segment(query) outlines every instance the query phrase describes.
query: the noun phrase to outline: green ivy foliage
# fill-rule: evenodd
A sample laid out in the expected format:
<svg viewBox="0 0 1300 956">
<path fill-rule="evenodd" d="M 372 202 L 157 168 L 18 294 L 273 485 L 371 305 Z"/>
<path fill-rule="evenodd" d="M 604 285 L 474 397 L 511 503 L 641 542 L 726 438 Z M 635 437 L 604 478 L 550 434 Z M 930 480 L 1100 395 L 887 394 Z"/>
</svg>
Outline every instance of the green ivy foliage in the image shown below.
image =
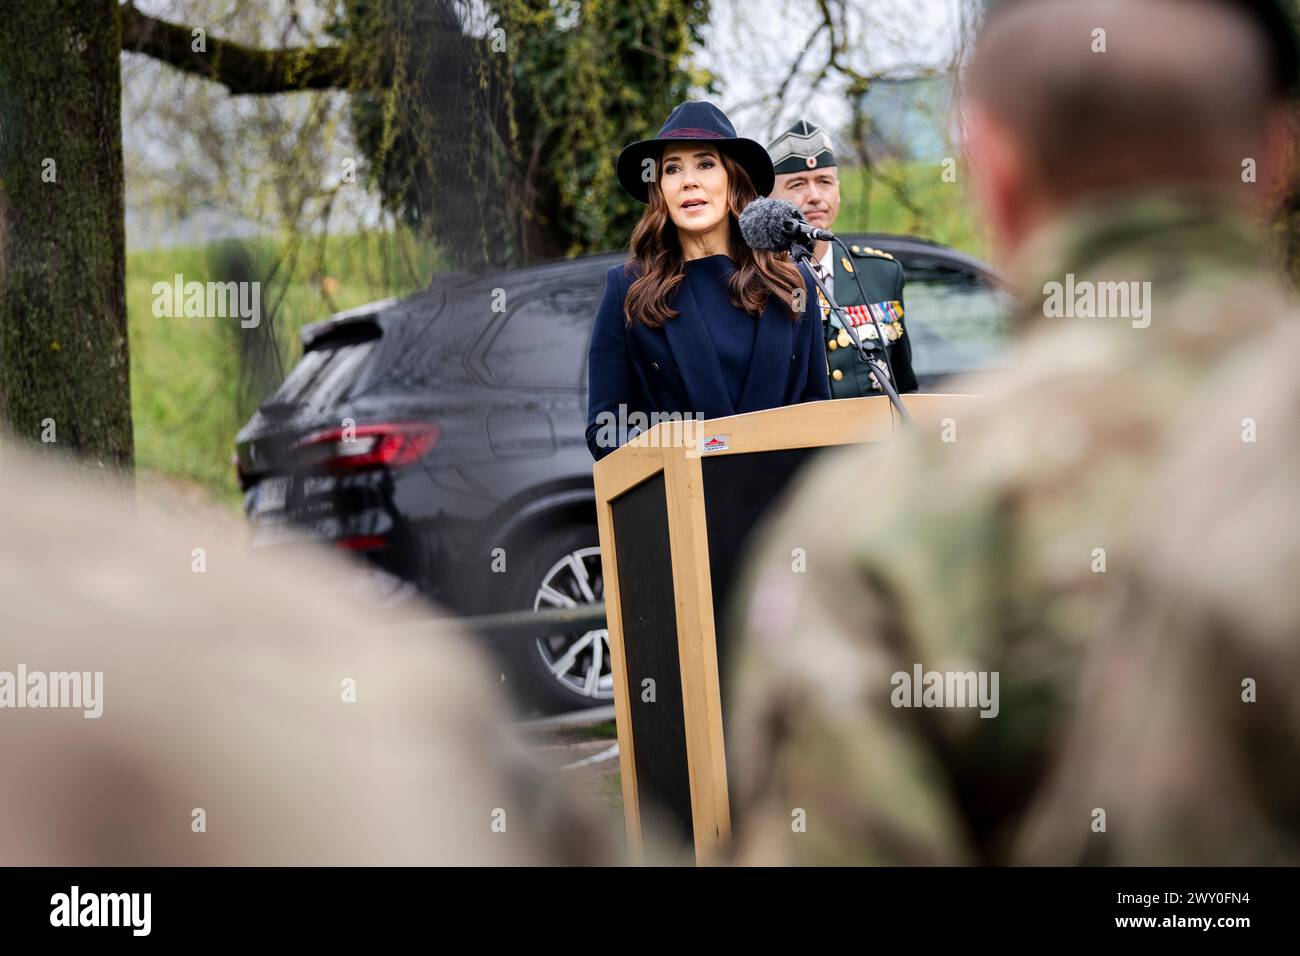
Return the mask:
<svg viewBox="0 0 1300 956">
<path fill-rule="evenodd" d="M 709 12 L 708 0 L 486 0 L 476 15 L 459 0 L 347 0 L 334 33 L 348 44 L 353 60 L 352 118 L 355 135 L 386 206 L 446 249 L 449 257 L 466 267 L 509 265 L 624 246 L 641 208 L 618 187 L 613 162 L 624 143 L 655 134 L 672 108 L 693 94 L 712 92 L 713 78 L 692 68 L 691 55 L 700 47 Z"/>
</svg>

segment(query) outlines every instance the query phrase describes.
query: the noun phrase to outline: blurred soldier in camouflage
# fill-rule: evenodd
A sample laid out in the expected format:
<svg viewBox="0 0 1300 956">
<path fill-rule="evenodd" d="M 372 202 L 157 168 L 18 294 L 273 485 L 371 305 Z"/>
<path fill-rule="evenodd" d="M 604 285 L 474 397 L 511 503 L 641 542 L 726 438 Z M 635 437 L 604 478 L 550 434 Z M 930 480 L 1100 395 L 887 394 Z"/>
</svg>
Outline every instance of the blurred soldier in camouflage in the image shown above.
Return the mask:
<svg viewBox="0 0 1300 956">
<path fill-rule="evenodd" d="M 1077 697 L 1083 654 L 1098 637 L 1103 606 L 1165 550 L 1138 547 L 1155 534 L 1180 534 L 1185 577 L 1162 581 L 1167 609 L 1177 582 L 1199 586 L 1214 578 L 1194 554 L 1217 499 L 1206 495 L 1161 516 L 1151 510 L 1159 468 L 1230 417 L 1252 416 L 1218 378 L 1296 315 L 1269 262 L 1261 226 L 1275 182 L 1285 178 L 1282 108 L 1296 70 L 1295 38 L 1278 3 L 1226 0 L 1008 0 L 990 10 L 967 75 L 969 168 L 975 191 L 1023 299 L 1019 341 L 978 407 L 886 447 L 833 450 L 800 482 L 783 517 L 766 530 L 736 609 L 736 667 L 724 682 L 737 859 L 743 862 L 931 864 L 1114 859 L 1129 862 L 1215 862 L 1214 849 L 1230 838 L 1262 839 L 1262 825 L 1176 847 L 1159 808 L 1112 779 L 1110 819 L 1102 796 L 1065 803 L 1031 839 L 1024 820 L 1058 756 Z M 1187 699 L 1178 678 L 1187 672 L 1197 691 L 1240 694 L 1239 680 L 1255 676 L 1265 694 L 1262 664 L 1286 656 L 1280 647 L 1264 653 L 1244 638 L 1228 690 L 1212 687 L 1213 661 L 1164 673 L 1171 708 Z M 1133 734 L 1133 746 L 1177 748 L 1186 740 L 1175 724 L 1144 726 L 1144 698 L 1130 694 L 1130 710 L 1107 725 L 1112 734 Z M 1257 762 L 1258 751 L 1230 762 L 1242 814 L 1275 777 Z M 1208 591 L 1201 598 L 1230 632 L 1252 605 Z M 1225 524 L 1210 536 L 1230 566 L 1255 543 Z M 874 509 L 838 508 L 843 489 L 867 480 L 879 491 Z M 999 698 L 991 708 L 951 694 L 961 674 Z M 1267 511 L 1250 513 L 1294 550 L 1295 520 L 1269 528 Z M 1182 634 L 1163 628 L 1151 637 L 1168 660 Z M 1203 437 L 1224 447 L 1242 440 L 1241 424 Z M 1265 642 L 1288 632 L 1271 617 L 1250 633 Z M 1224 703 L 1200 720 L 1253 717 Z M 791 570 L 794 548 L 805 549 L 807 574 Z M 1222 495 L 1248 498 L 1266 486 L 1246 484 Z M 1260 602 L 1273 575 L 1246 590 Z M 1222 740 L 1240 744 L 1243 732 L 1224 727 Z M 1197 798 L 1209 813 L 1218 789 Z M 1263 481 L 1257 461 L 1242 480 Z"/>
<path fill-rule="evenodd" d="M 1018 860 L 1043 863 L 1293 865 L 1300 859 L 1300 723 L 1295 696 L 1300 684 L 1300 437 L 1299 324 L 1255 342 L 1174 426 L 1185 439 L 1146 489 L 1124 562 L 1128 570 L 1087 652 L 1080 699 L 1045 796 L 1037 800 L 1017 851 Z M 1077 824 L 1104 809 L 1113 837 Z"/>
<path fill-rule="evenodd" d="M 527 759 L 508 732 L 493 673 L 457 636 L 397 628 L 390 613 L 349 596 L 356 573 L 327 552 L 247 551 L 218 521 L 170 517 L 123 491 L 94 487 L 0 439 L 0 774 L 0 864 L 21 866 L 224 865 L 448 865 L 595 863 L 613 860 L 611 840 L 564 788 Z"/>
</svg>

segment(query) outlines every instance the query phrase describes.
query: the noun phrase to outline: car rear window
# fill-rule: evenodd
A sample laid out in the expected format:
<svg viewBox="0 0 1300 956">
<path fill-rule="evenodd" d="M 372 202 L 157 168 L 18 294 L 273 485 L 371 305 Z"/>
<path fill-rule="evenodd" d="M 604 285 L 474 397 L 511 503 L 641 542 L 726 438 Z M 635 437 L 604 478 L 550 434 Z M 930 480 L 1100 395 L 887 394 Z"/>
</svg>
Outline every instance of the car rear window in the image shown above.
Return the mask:
<svg viewBox="0 0 1300 956">
<path fill-rule="evenodd" d="M 996 366 L 1008 344 L 1015 301 L 1009 293 L 965 272 L 933 269 L 915 273 L 909 269 L 905 293 L 905 310 L 912 339 L 913 365 L 917 375 L 922 377 L 956 375 Z"/>
<path fill-rule="evenodd" d="M 596 275 L 590 285 L 552 289 L 520 303 L 497 325 L 483 354 L 482 363 L 495 385 L 528 387 L 579 387 L 583 381 L 589 336 L 601 290 L 602 277 Z"/>
<path fill-rule="evenodd" d="M 366 359 L 375 347 L 376 339 L 357 341 L 353 338 L 328 338 L 318 341 L 309 349 L 266 404 L 269 410 L 306 407 L 325 408 L 334 405 L 343 399 L 356 378 Z"/>
</svg>

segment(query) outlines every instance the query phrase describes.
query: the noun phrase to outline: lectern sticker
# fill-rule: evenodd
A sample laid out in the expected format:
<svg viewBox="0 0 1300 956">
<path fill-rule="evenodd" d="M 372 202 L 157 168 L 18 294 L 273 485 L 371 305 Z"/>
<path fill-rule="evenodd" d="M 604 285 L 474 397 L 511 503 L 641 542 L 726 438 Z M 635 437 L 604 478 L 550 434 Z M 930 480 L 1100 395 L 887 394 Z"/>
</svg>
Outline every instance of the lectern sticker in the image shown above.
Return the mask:
<svg viewBox="0 0 1300 956">
<path fill-rule="evenodd" d="M 702 453 L 709 453 L 728 450 L 729 446 L 729 435 L 715 435 L 711 436 L 706 436 L 701 446 Z"/>
</svg>

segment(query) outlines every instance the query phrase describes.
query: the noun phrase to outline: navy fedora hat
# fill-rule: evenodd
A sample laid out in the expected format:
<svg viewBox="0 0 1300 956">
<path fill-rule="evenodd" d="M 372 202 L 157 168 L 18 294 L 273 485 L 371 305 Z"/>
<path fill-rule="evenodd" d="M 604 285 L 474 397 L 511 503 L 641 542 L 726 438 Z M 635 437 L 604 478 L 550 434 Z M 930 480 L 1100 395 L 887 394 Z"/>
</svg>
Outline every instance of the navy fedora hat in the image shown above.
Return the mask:
<svg viewBox="0 0 1300 956">
<path fill-rule="evenodd" d="M 707 101 L 688 101 L 675 108 L 655 138 L 631 143 L 620 152 L 616 167 L 619 181 L 627 192 L 641 202 L 648 202 L 648 183 L 643 177 L 645 159 L 658 160 L 664 145 L 671 141 L 699 141 L 709 143 L 736 160 L 747 173 L 760 196 L 767 196 L 774 186 L 774 173 L 770 157 L 764 146 L 753 140 L 737 136 L 733 124 L 719 108 Z"/>
</svg>

